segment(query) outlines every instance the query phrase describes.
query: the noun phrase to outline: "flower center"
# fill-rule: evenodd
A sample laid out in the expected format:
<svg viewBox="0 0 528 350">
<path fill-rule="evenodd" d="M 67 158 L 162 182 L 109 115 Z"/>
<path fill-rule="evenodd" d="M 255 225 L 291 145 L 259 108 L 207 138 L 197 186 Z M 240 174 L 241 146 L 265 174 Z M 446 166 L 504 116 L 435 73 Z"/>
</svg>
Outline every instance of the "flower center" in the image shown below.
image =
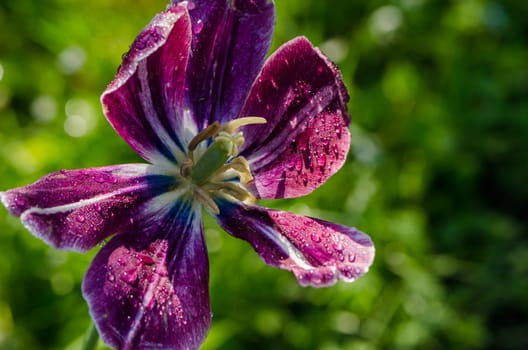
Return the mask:
<svg viewBox="0 0 528 350">
<path fill-rule="evenodd" d="M 260 117 L 242 117 L 221 125 L 217 121 L 210 125 L 195 136 L 188 145 L 188 156 L 180 169 L 180 174 L 189 181 L 194 197 L 211 212 L 216 215 L 221 212 L 213 199 L 218 196 L 231 200 L 237 200 L 248 203 L 255 203 L 255 198 L 244 186 L 253 179 L 248 162 L 244 157 L 238 155 L 239 149 L 243 144 L 245 140 L 242 132 L 237 130 L 241 127 L 246 125 L 267 123 L 265 119 Z M 200 143 L 212 139 L 206 150 L 199 158 L 195 159 L 195 150 Z"/>
</svg>

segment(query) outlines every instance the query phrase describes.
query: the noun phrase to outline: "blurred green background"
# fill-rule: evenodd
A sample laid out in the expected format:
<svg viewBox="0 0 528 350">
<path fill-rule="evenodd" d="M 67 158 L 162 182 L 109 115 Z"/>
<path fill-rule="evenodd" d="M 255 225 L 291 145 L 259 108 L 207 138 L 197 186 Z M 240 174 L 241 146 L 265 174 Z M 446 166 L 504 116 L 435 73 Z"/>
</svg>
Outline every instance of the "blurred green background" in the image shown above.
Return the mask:
<svg viewBox="0 0 528 350">
<path fill-rule="evenodd" d="M 353 145 L 346 165 L 328 183 L 305 198 L 264 203 L 268 205 L 357 227 L 371 235 L 377 247 L 377 258 L 368 275 L 353 284 L 340 283 L 329 289 L 301 288 L 290 273 L 266 267 L 246 243 L 233 239 L 208 220 L 206 233 L 210 252 L 213 325 L 203 349 L 359 349 L 528 349 L 528 244 L 527 235 L 528 166 L 528 2 L 524 0 L 332 0 L 277 0 L 277 23 L 273 48 L 296 36 L 305 34 L 340 66 L 351 96 Z M 105 122 L 98 99 L 136 35 L 155 13 L 165 8 L 166 0 L 82 0 L 1 0 L 0 11 L 0 190 L 27 184 L 45 174 L 63 168 L 78 168 L 141 161 Z M 2 208 L 0 212 L 0 349 L 77 349 L 89 324 L 87 308 L 80 293 L 80 282 L 95 251 L 84 255 L 53 250 L 35 238 Z"/>
</svg>

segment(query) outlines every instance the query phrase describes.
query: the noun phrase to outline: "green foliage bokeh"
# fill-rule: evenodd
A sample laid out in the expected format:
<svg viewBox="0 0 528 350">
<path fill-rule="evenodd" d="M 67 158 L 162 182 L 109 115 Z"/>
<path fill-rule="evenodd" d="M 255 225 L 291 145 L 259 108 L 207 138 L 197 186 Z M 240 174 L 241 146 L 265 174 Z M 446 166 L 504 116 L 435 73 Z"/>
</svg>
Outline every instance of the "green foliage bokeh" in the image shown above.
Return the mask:
<svg viewBox="0 0 528 350">
<path fill-rule="evenodd" d="M 528 184 L 528 2 L 521 0 L 331 0 L 277 0 L 277 21 L 273 49 L 295 36 L 305 35 L 338 63 L 351 96 L 349 109 L 353 117 L 351 153 L 343 169 L 312 195 L 294 200 L 267 201 L 266 205 L 358 227 L 372 236 L 378 252 L 370 273 L 353 284 L 340 283 L 328 289 L 301 288 L 290 273 L 266 267 L 246 243 L 230 238 L 210 219 L 205 222 L 210 261 L 213 325 L 203 349 L 359 349 L 528 349 L 528 242 L 526 238 Z M 25 185 L 52 171 L 141 161 L 113 131 L 103 116 L 97 99 L 113 76 L 124 52 L 144 25 L 167 5 L 165 0 L 81 0 L 4 0 L 0 4 L 0 190 Z M 1 207 L 0 212 L 0 349 L 78 349 L 90 322 L 87 307 L 79 291 L 83 275 L 97 249 L 87 255 L 53 250 L 30 234 Z"/>
</svg>

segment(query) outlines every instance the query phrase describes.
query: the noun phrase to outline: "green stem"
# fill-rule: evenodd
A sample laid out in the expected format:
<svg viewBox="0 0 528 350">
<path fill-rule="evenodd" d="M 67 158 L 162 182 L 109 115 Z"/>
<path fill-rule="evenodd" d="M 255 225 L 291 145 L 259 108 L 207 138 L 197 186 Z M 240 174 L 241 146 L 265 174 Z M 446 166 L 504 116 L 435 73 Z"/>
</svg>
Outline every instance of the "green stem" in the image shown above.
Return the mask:
<svg viewBox="0 0 528 350">
<path fill-rule="evenodd" d="M 83 340 L 82 350 L 95 350 L 97 346 L 98 343 L 99 335 L 95 326 L 92 322 L 88 331 Z"/>
</svg>

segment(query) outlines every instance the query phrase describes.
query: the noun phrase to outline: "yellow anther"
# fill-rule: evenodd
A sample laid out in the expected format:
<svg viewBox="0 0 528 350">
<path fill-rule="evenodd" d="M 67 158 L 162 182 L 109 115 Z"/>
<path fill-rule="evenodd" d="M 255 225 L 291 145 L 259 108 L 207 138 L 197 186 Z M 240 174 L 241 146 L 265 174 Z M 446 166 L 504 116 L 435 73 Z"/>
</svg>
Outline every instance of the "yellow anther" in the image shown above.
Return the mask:
<svg viewBox="0 0 528 350">
<path fill-rule="evenodd" d="M 235 158 L 230 162 L 219 168 L 215 174 L 211 177 L 211 181 L 216 182 L 227 180 L 233 177 L 233 176 L 237 176 L 242 184 L 246 184 L 250 182 L 253 178 L 248 161 L 244 157 L 240 156 Z"/>
<path fill-rule="evenodd" d="M 235 119 L 232 120 L 227 123 L 222 125 L 221 128 L 222 131 L 226 131 L 227 133 L 232 134 L 236 131 L 241 127 L 246 125 L 259 124 L 264 124 L 268 121 L 265 118 L 253 116 L 248 116 L 250 117 L 242 117 Z"/>
<path fill-rule="evenodd" d="M 216 135 L 221 127 L 218 121 L 216 121 L 198 133 L 191 141 L 188 146 L 188 150 L 192 152 L 193 151 L 195 150 L 198 144 L 207 139 Z"/>
</svg>

